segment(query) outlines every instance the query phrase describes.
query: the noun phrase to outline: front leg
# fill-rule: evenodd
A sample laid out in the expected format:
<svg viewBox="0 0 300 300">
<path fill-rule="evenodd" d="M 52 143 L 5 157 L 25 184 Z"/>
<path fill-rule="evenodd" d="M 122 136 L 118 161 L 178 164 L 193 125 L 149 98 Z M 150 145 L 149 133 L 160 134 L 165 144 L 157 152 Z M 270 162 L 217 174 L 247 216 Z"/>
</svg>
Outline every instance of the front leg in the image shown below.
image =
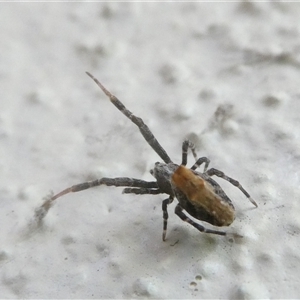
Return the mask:
<svg viewBox="0 0 300 300">
<path fill-rule="evenodd" d="M 196 161 L 197 159 L 197 155 L 195 150 L 195 146 L 191 141 L 187 140 L 185 140 L 182 145 L 182 161 L 181 165 L 186 166 L 187 162 L 188 149 L 191 149 L 193 155 Z"/>
<path fill-rule="evenodd" d="M 37 210 L 36 208 L 35 214 L 36 218 L 40 221 L 44 218 L 55 200 L 69 193 L 82 191 L 83 190 L 102 185 L 110 186 L 123 187 L 134 187 L 154 189 L 154 190 L 158 189 L 157 182 L 153 181 L 154 182 L 148 182 L 143 180 L 132 178 L 125 177 L 109 178 L 103 177 L 103 178 L 74 185 L 65 189 L 58 193 L 52 196 L 47 198 L 41 206 Z"/>
<path fill-rule="evenodd" d="M 70 187 L 65 189 L 57 194 L 53 196 L 52 196 L 50 200 L 53 201 L 62 196 L 72 192 L 77 192 L 94 187 L 102 185 L 110 186 L 123 187 L 121 186 L 130 187 L 155 188 L 159 188 L 158 187 L 156 182 L 148 182 L 143 180 L 132 178 L 123 177 L 115 178 L 107 178 L 103 177 L 103 178 L 74 185 Z"/>
<path fill-rule="evenodd" d="M 155 195 L 163 193 L 159 188 L 126 188 L 121 192 L 124 194 L 132 194 L 141 195 L 148 194 Z"/>
<path fill-rule="evenodd" d="M 188 149 L 191 149 L 193 155 L 196 161 L 194 165 L 190 168 L 193 170 L 197 169 L 203 163 L 205 163 L 204 169 L 204 173 L 206 171 L 210 162 L 210 160 L 206 157 L 204 157 L 197 159 L 197 153 L 196 155 L 195 145 L 191 142 L 189 140 L 185 140 L 182 145 L 182 161 L 181 165 L 186 166 L 187 162 L 187 159 Z"/>
<path fill-rule="evenodd" d="M 205 173 L 207 169 L 210 162 L 210 160 L 206 157 L 202 157 L 198 159 L 197 160 L 193 166 L 192 165 L 191 170 L 195 170 L 203 163 L 205 163 L 204 170 Z"/>
<path fill-rule="evenodd" d="M 87 75 L 92 78 L 95 82 L 101 89 L 115 106 L 120 111 L 136 125 L 139 129 L 144 138 L 147 142 L 153 149 L 163 160 L 166 163 L 171 163 L 172 161 L 166 152 L 157 140 L 149 128 L 144 122 L 142 119 L 136 116 L 124 106 L 124 104 L 115 96 L 108 91 L 95 77 L 88 72 L 86 72 Z"/>
</svg>

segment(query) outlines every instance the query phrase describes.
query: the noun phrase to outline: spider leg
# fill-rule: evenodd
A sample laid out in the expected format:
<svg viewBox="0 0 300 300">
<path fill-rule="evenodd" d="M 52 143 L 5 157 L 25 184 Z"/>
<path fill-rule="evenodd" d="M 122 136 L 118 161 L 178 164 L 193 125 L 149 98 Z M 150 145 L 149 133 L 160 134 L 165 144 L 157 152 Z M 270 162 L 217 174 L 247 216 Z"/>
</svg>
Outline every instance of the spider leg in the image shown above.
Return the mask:
<svg viewBox="0 0 300 300">
<path fill-rule="evenodd" d="M 171 163 L 172 161 L 166 152 L 154 136 L 147 125 L 146 125 L 142 119 L 136 116 L 124 106 L 122 102 L 116 97 L 107 90 L 95 77 L 88 72 L 86 72 L 87 75 L 92 78 L 101 89 L 109 98 L 112 103 L 128 118 L 135 124 L 137 125 L 141 133 L 147 142 L 162 159 L 165 163 Z"/>
<path fill-rule="evenodd" d="M 121 186 L 132 187 L 153 188 L 158 188 L 157 183 L 158 182 L 149 182 L 138 179 L 132 178 L 123 177 L 115 178 L 107 178 L 103 177 L 103 178 L 78 184 L 77 184 L 65 189 L 57 194 L 53 196 L 52 196 L 50 200 L 53 201 L 62 196 L 72 192 L 77 192 L 94 187 L 102 185 L 110 186 L 123 187 Z"/>
<path fill-rule="evenodd" d="M 195 146 L 191 141 L 187 140 L 185 140 L 182 145 L 182 161 L 181 165 L 186 166 L 187 162 L 187 156 L 189 147 L 190 148 L 194 157 L 196 161 L 194 165 L 190 168 L 193 170 L 197 169 L 203 163 L 205 163 L 204 171 L 205 173 L 207 169 L 210 162 L 210 160 L 206 157 L 204 157 L 197 159 L 197 155 L 195 150 Z"/>
<path fill-rule="evenodd" d="M 167 206 L 172 203 L 174 198 L 170 196 L 170 197 L 162 201 L 163 218 L 163 231 L 162 238 L 164 242 L 166 238 L 167 226 L 168 215 Z"/>
<path fill-rule="evenodd" d="M 197 160 L 193 166 L 191 168 L 192 170 L 196 170 L 202 163 L 205 163 L 204 170 L 205 173 L 207 169 L 210 162 L 210 160 L 206 157 L 202 157 L 198 159 Z"/>
<path fill-rule="evenodd" d="M 192 142 L 188 140 L 184 140 L 184 141 L 182 145 L 182 161 L 181 165 L 186 166 L 187 162 L 187 159 L 188 149 L 191 149 L 193 155 L 196 161 L 197 159 L 197 155 L 195 150 L 195 146 Z"/>
<path fill-rule="evenodd" d="M 222 171 L 212 168 L 205 173 L 210 176 L 211 176 L 215 175 L 229 182 L 233 185 L 241 190 L 244 195 L 248 198 L 251 203 L 257 207 L 258 207 L 257 203 L 253 200 L 249 194 L 242 186 L 238 181 L 234 179 L 229 177 L 222 172 Z"/>
<path fill-rule="evenodd" d="M 155 188 L 124 188 L 122 192 L 123 194 L 127 194 L 131 193 L 139 195 L 144 194 L 148 194 L 155 195 L 163 193 L 159 188 L 153 189 Z"/>
<path fill-rule="evenodd" d="M 226 236 L 226 232 L 213 230 L 205 228 L 205 227 L 197 223 L 192 220 L 183 212 L 183 209 L 178 203 L 175 209 L 175 214 L 182 220 L 190 224 L 201 232 L 214 234 Z"/>
</svg>

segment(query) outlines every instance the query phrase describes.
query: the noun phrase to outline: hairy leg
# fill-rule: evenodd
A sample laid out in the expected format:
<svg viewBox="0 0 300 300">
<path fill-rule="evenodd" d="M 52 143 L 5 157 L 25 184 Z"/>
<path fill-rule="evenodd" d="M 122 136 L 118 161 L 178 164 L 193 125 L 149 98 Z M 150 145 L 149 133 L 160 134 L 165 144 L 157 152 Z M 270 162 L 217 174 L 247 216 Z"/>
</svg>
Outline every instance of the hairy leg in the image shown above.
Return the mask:
<svg viewBox="0 0 300 300">
<path fill-rule="evenodd" d="M 174 198 L 170 196 L 170 197 L 162 201 L 163 218 L 163 231 L 162 238 L 164 242 L 166 238 L 167 226 L 168 215 L 167 206 L 172 203 Z"/>
<path fill-rule="evenodd" d="M 244 195 L 248 198 L 251 203 L 257 207 L 258 207 L 257 203 L 253 200 L 249 194 L 241 185 L 237 180 L 231 178 L 226 175 L 221 171 L 213 168 L 210 168 L 206 173 L 207 175 L 212 176 L 214 175 L 219 177 L 229 182 L 233 185 L 241 190 Z"/>
<path fill-rule="evenodd" d="M 88 72 L 86 72 L 88 76 L 92 78 L 101 89 L 109 98 L 112 103 L 128 118 L 135 124 L 137 125 L 141 133 L 147 142 L 154 150 L 163 160 L 166 163 L 171 163 L 172 161 L 166 152 L 163 148 L 159 143 L 149 128 L 144 122 L 142 119 L 136 116 L 124 106 L 122 102 L 116 97 L 107 90 L 95 77 Z"/>
</svg>

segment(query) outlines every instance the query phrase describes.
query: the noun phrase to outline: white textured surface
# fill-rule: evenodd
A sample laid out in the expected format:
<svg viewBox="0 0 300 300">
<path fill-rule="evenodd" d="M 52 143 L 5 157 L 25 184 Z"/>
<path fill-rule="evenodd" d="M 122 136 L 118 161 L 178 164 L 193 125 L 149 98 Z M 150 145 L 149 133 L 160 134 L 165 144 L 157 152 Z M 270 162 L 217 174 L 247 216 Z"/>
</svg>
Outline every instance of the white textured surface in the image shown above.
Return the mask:
<svg viewBox="0 0 300 300">
<path fill-rule="evenodd" d="M 300 241 L 299 180 L 300 154 L 299 131 L 300 121 L 299 52 L 300 46 L 299 3 L 235 3 L 1 3 L 0 77 L 1 97 L 0 124 L 0 197 L 0 298 L 135 298 L 295 298 L 300 296 Z M 161 201 L 165 196 L 144 196 L 122 195 L 120 189 L 105 186 L 60 198 L 46 216 L 42 227 L 31 226 L 34 212 L 51 190 L 57 192 L 75 183 L 103 176 L 126 176 L 152 180 L 149 170 L 158 157 L 141 137 L 137 128 L 110 104 L 85 71 L 90 71 L 131 110 L 148 124 L 175 162 L 180 162 L 182 140 L 189 136 L 197 145 L 199 155 L 210 157 L 212 166 L 239 180 L 260 206 L 256 210 L 238 190 L 226 182 L 218 180 L 236 205 L 237 217 L 233 225 L 225 230 L 245 235 L 242 240 L 232 241 L 227 238 L 202 234 L 173 214 L 174 204 L 169 207 L 169 228 L 166 242 L 161 242 L 162 224 Z M 194 160 L 189 156 L 189 166 Z"/>
</svg>

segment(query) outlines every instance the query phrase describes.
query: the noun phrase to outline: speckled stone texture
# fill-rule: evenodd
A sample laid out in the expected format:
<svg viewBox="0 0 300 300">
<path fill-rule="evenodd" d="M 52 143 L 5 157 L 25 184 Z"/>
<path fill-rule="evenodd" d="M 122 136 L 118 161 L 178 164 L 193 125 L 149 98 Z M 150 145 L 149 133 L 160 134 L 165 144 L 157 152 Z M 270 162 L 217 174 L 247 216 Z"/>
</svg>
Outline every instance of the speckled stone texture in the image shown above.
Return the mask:
<svg viewBox="0 0 300 300">
<path fill-rule="evenodd" d="M 0 298 L 144 298 L 209 299 L 298 298 L 300 294 L 300 212 L 299 208 L 300 126 L 300 39 L 300 4 L 276 2 L 261 3 L 245 2 L 192 3 L 1 3 L 0 8 L 0 159 Z M 120 188 L 102 186 L 58 199 L 41 223 L 35 222 L 34 212 L 51 192 L 57 193 L 68 186 L 96 178 L 126 176 L 153 181 L 149 171 L 160 157 L 144 142 L 137 128 L 114 107 L 84 71 L 91 72 L 134 113 L 143 118 L 175 163 L 180 163 L 182 141 L 187 137 L 196 144 L 198 155 L 208 157 L 213 167 L 240 181 L 258 204 L 256 209 L 240 191 L 225 181 L 216 179 L 236 206 L 236 219 L 230 227 L 222 229 L 244 235 L 241 239 L 202 234 L 173 214 L 176 203 L 169 205 L 168 239 L 162 243 L 162 216 L 161 205 L 164 195 L 122 195 Z M 194 163 L 193 155 L 188 156 L 188 167 Z"/>
</svg>

